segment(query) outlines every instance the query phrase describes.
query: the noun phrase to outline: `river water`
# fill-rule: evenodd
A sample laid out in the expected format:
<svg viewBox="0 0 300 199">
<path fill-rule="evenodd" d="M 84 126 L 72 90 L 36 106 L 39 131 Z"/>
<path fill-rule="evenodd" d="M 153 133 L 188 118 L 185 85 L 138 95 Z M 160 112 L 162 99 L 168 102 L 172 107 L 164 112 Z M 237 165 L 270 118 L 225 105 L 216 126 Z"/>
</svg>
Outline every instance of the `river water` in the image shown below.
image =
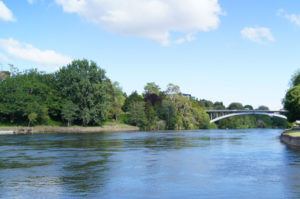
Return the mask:
<svg viewBox="0 0 300 199">
<path fill-rule="evenodd" d="M 291 149 L 279 142 L 279 136 L 283 130 L 212 130 L 153 132 L 133 132 L 82 134 L 59 134 L 4 136 L 0 136 L 0 198 L 52 198 L 75 198 L 130 199 L 180 199 L 219 198 L 239 199 L 268 198 L 272 199 L 281 198 L 300 198 L 300 151 L 296 149 Z"/>
</svg>

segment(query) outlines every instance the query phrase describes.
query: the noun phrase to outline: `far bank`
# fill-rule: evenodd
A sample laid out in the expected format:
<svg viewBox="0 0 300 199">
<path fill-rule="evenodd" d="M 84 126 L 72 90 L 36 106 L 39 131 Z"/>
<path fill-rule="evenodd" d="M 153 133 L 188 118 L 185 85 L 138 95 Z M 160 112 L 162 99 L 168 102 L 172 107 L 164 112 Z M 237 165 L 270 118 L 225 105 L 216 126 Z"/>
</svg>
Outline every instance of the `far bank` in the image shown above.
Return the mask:
<svg viewBox="0 0 300 199">
<path fill-rule="evenodd" d="M 132 131 L 139 131 L 140 129 L 139 127 L 131 126 L 118 126 L 90 127 L 67 127 L 47 126 L 37 126 L 35 127 L 0 127 L 0 134 L 28 134 L 49 133 L 87 133 L 108 132 L 113 132 Z"/>
</svg>

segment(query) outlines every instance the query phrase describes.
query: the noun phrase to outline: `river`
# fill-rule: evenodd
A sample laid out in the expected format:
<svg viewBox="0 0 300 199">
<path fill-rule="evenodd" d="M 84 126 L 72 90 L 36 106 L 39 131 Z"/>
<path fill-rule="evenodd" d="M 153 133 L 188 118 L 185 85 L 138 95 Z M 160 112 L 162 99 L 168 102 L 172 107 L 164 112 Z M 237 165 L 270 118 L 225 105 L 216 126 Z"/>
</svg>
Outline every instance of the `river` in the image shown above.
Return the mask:
<svg viewBox="0 0 300 199">
<path fill-rule="evenodd" d="M 139 199 L 197 199 L 202 198 L 206 199 L 235 198 L 239 199 L 268 198 L 272 199 L 281 198 L 300 198 L 300 150 L 290 149 L 279 141 L 279 136 L 283 130 L 272 130 L 252 129 L 250 130 L 208 130 L 186 131 L 101 133 L 91 134 L 48 134 L 32 135 L 0 136 L 0 198 L 44 198 L 48 199 L 61 198 Z"/>
</svg>

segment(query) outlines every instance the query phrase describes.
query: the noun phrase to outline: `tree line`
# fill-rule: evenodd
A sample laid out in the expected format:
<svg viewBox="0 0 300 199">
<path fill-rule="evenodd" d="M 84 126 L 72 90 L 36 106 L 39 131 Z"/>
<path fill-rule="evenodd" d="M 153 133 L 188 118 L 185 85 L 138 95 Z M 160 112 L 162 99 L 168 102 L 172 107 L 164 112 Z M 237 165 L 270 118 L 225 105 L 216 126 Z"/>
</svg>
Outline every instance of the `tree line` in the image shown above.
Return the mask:
<svg viewBox="0 0 300 199">
<path fill-rule="evenodd" d="M 287 115 L 289 122 L 293 123 L 300 120 L 300 71 L 297 71 L 292 77 L 290 83 L 290 87 L 286 93 L 286 95 L 284 99 L 283 100 L 284 107 L 287 112 L 288 110 Z"/>
<path fill-rule="evenodd" d="M 115 121 L 137 126 L 146 130 L 172 130 L 197 129 L 222 128 L 254 128 L 258 127 L 269 128 L 283 128 L 287 125 L 285 121 L 281 119 L 271 118 L 264 116 L 245 116 L 235 117 L 223 120 L 216 124 L 210 124 L 210 120 L 209 116 L 205 111 L 209 109 L 254 109 L 249 105 L 244 106 L 239 103 L 233 103 L 226 107 L 220 102 L 212 102 L 207 100 L 184 96 L 177 85 L 169 84 L 164 92 L 155 82 L 146 83 L 143 94 L 135 92 L 128 95 L 123 91 L 119 83 L 111 81 L 106 75 L 105 71 L 92 61 L 84 60 L 75 60 L 70 64 L 61 68 L 57 72 L 49 74 L 41 72 L 37 70 L 28 70 L 21 73 L 17 70 L 13 71 L 10 77 L 0 80 L 0 123 L 4 124 L 19 125 L 68 125 L 95 126 L 102 125 L 108 121 Z M 269 109 L 263 106 L 258 109 Z"/>
</svg>

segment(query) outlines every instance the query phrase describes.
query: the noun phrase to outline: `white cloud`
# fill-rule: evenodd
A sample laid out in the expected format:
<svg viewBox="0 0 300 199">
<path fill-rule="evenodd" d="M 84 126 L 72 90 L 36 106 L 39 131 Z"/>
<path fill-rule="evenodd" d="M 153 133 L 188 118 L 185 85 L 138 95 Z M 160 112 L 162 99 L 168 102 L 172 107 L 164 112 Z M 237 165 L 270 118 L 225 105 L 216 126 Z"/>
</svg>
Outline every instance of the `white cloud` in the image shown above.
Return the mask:
<svg viewBox="0 0 300 199">
<path fill-rule="evenodd" d="M 285 17 L 291 22 L 299 26 L 300 26 L 300 15 L 292 14 L 286 14 Z"/>
<path fill-rule="evenodd" d="M 7 8 L 7 6 L 0 0 L 0 20 L 7 21 L 16 21 L 16 20 L 13 15 L 13 14 L 9 8 Z"/>
<path fill-rule="evenodd" d="M 285 13 L 287 12 L 283 9 L 281 9 L 278 11 L 278 15 L 281 16 L 283 16 L 287 19 L 292 23 L 296 24 L 296 25 L 300 26 L 300 15 L 295 14 L 291 14 Z"/>
<path fill-rule="evenodd" d="M 164 45 L 169 45 L 172 41 L 170 41 L 171 32 L 186 33 L 186 38 L 192 33 L 196 33 L 199 31 L 210 31 L 218 28 L 220 21 L 219 16 L 223 14 L 220 6 L 217 0 L 125 0 L 103 0 L 99 1 L 93 0 L 56 0 L 56 3 L 62 6 L 63 10 L 68 13 L 75 13 L 84 18 L 90 22 L 95 24 L 102 28 L 112 32 L 127 36 L 135 36 L 150 39 L 158 42 Z"/>
<path fill-rule="evenodd" d="M 195 40 L 195 34 L 196 33 L 192 32 L 188 34 L 183 38 L 180 38 L 174 41 L 176 42 L 173 43 L 177 44 L 181 44 L 185 42 L 190 42 L 194 40 Z"/>
<path fill-rule="evenodd" d="M 28 1 L 28 3 L 32 4 L 36 1 L 34 0 L 26 0 Z"/>
<path fill-rule="evenodd" d="M 29 61 L 40 65 L 46 67 L 55 67 L 54 69 L 61 66 L 65 65 L 71 62 L 72 60 L 70 57 L 59 54 L 52 50 L 41 50 L 36 48 L 30 44 L 20 42 L 11 38 L 7 39 L 0 39 L 0 49 L 1 49 L 7 53 L 7 54 L 23 60 Z"/>
<path fill-rule="evenodd" d="M 263 27 L 254 27 L 256 28 L 250 27 L 245 27 L 241 32 L 241 33 L 244 38 L 254 42 L 259 43 L 261 44 L 269 41 L 270 42 L 274 42 L 275 40 L 275 39 L 272 34 L 269 28 Z"/>
</svg>

